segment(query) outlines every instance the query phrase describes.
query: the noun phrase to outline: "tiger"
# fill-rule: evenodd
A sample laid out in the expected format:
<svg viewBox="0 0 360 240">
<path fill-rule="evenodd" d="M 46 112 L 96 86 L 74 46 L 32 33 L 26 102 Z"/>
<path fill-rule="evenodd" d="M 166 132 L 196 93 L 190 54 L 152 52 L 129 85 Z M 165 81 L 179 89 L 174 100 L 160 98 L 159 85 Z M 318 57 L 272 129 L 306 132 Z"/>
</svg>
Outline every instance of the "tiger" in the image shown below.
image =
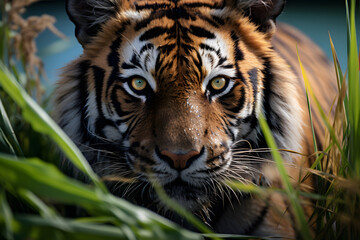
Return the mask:
<svg viewBox="0 0 360 240">
<path fill-rule="evenodd" d="M 64 69 L 55 91 L 56 118 L 59 125 L 77 145 L 94 170 L 105 182 L 112 193 L 133 203 L 151 210 L 190 230 L 197 230 L 182 217 L 174 212 L 159 197 L 153 184 L 158 184 L 168 196 L 194 215 L 216 233 L 238 234 L 265 237 L 295 238 L 298 233 L 288 201 L 281 193 L 272 193 L 263 198 L 258 195 L 232 188 L 228 183 L 233 181 L 265 187 L 282 187 L 281 181 L 259 123 L 259 115 L 264 116 L 279 149 L 284 149 L 282 156 L 287 166 L 292 166 L 288 174 L 295 180 L 302 174 L 300 169 L 304 169 L 311 164 L 311 158 L 304 157 L 314 153 L 313 138 L 307 109 L 305 89 L 297 56 L 301 58 L 308 73 L 312 88 L 324 110 L 329 110 L 337 90 L 333 68 L 320 48 L 304 35 L 290 26 L 276 21 L 286 5 L 284 0 L 67 0 L 66 9 L 70 19 L 75 25 L 75 34 L 84 52 Z M 314 133 L 321 150 L 325 130 L 320 115 L 313 111 Z M 77 170 L 72 170 L 74 176 L 81 177 Z"/>
</svg>

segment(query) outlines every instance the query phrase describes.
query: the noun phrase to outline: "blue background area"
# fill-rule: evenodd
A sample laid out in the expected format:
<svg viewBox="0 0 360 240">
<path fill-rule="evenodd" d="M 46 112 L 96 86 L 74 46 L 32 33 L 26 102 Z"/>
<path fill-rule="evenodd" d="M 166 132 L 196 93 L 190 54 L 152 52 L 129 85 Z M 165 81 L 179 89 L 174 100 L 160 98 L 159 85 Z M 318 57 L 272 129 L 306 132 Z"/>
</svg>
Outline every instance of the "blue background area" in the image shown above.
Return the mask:
<svg viewBox="0 0 360 240">
<path fill-rule="evenodd" d="M 282 14 L 277 20 L 285 22 L 296 27 L 306 34 L 322 48 L 332 60 L 331 50 L 329 40 L 329 32 L 331 35 L 339 57 L 340 62 L 343 68 L 346 68 L 346 18 L 344 1 L 339 0 L 335 1 L 299 1 L 293 0 L 288 2 L 287 6 Z M 67 40 L 61 40 L 47 30 L 39 36 L 37 42 L 39 51 L 38 55 L 43 58 L 47 74 L 50 81 L 44 83 L 50 91 L 54 86 L 53 82 L 59 78 L 60 68 L 63 67 L 72 60 L 78 57 L 82 51 L 81 47 L 74 36 L 74 26 L 67 17 L 65 9 L 65 1 L 52 1 L 40 2 L 32 5 L 25 15 L 34 15 L 49 14 L 55 16 L 57 20 L 56 27 L 67 36 Z"/>
</svg>

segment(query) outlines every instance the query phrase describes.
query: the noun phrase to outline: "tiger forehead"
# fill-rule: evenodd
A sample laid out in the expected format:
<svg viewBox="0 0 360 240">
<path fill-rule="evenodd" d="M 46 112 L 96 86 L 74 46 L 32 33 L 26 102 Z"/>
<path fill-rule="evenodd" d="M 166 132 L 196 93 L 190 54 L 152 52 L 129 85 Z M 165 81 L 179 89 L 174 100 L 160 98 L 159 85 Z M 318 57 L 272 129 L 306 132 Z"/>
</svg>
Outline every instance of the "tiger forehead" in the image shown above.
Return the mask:
<svg viewBox="0 0 360 240">
<path fill-rule="evenodd" d="M 230 50 L 226 40 L 220 36 L 210 39 L 203 39 L 195 43 L 193 42 L 180 40 L 181 43 L 178 43 L 177 39 L 170 39 L 169 34 L 165 34 L 161 37 L 163 41 L 156 39 L 142 39 L 144 33 L 140 33 L 137 37 L 127 43 L 123 48 L 119 50 L 122 57 L 123 61 L 120 65 L 123 76 L 127 77 L 133 75 L 141 75 L 149 81 L 155 80 L 158 85 L 171 83 L 172 84 L 190 85 L 197 84 L 199 87 L 207 76 L 216 74 L 218 72 L 233 78 L 234 73 L 231 69 L 235 67 L 233 60 L 233 52 Z"/>
<path fill-rule="evenodd" d="M 214 26 L 208 26 L 202 19 L 190 18 L 177 19 L 159 18 L 158 14 L 163 14 L 160 10 L 156 10 L 152 16 L 150 17 L 151 21 L 147 18 L 134 22 L 130 27 L 132 31 L 124 31 L 124 35 L 127 40 L 123 47 L 119 49 L 119 53 L 122 57 L 123 62 L 121 66 L 124 75 L 146 75 L 160 85 L 170 83 L 174 84 L 189 85 L 196 84 L 200 86 L 202 82 L 210 73 L 219 68 L 229 69 L 234 66 L 234 53 L 230 49 L 234 44 L 231 37 L 231 31 L 226 31 L 224 28 L 220 30 Z M 232 78 L 233 72 L 225 74 Z M 140 72 L 145 74 L 138 74 Z"/>
</svg>

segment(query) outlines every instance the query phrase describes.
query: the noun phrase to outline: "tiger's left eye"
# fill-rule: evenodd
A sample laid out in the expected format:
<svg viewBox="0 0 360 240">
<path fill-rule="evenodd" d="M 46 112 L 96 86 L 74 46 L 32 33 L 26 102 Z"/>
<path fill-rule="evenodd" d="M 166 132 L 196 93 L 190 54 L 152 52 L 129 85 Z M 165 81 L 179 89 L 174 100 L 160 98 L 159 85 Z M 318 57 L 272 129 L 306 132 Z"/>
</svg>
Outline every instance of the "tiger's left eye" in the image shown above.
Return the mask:
<svg viewBox="0 0 360 240">
<path fill-rule="evenodd" d="M 226 79 L 223 77 L 218 77 L 211 80 L 211 86 L 214 90 L 218 91 L 223 89 L 226 85 Z"/>
<path fill-rule="evenodd" d="M 139 77 L 135 77 L 131 80 L 131 84 L 132 88 L 138 91 L 141 91 L 145 89 L 147 85 L 147 83 L 145 79 Z"/>
</svg>

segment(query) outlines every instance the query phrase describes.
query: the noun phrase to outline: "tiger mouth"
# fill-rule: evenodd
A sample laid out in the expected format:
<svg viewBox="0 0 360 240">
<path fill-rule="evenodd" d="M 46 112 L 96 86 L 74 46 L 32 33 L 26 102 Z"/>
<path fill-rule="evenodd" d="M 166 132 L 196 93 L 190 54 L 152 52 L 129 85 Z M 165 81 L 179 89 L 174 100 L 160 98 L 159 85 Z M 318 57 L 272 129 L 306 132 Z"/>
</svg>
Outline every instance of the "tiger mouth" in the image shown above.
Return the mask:
<svg viewBox="0 0 360 240">
<path fill-rule="evenodd" d="M 208 195 L 205 187 L 199 187 L 191 184 L 182 180 L 178 177 L 178 178 L 171 182 L 164 185 L 163 188 L 167 195 L 171 198 L 180 201 L 190 202 L 193 201 L 198 201 L 200 197 L 203 197 Z"/>
</svg>

